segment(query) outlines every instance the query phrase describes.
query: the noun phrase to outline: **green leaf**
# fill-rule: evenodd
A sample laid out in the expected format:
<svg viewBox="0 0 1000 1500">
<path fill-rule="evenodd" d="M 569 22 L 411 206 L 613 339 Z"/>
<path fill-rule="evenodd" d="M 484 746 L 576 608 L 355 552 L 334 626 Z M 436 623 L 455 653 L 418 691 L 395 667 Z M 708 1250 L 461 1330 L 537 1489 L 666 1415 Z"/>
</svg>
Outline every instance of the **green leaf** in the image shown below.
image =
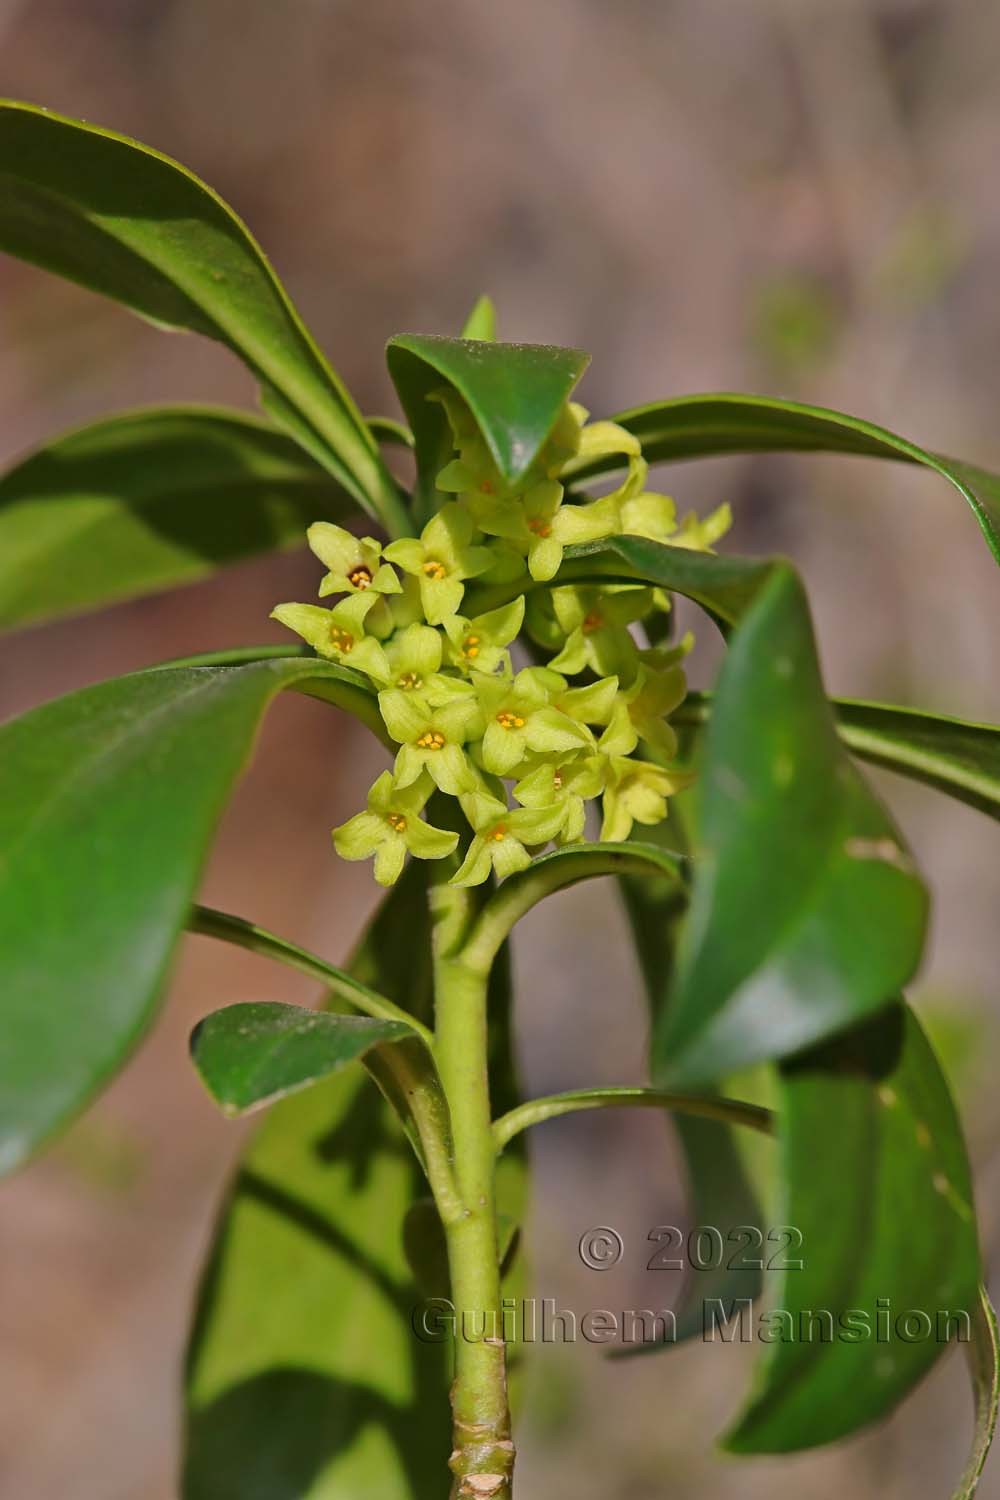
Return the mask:
<svg viewBox="0 0 1000 1500">
<path fill-rule="evenodd" d="M 366 425 L 379 442 L 386 445 L 413 449 L 414 439 L 411 430 L 396 419 L 382 416 L 368 416 L 366 420 Z"/>
<path fill-rule="evenodd" d="M 502 476 L 513 484 L 526 473 L 552 430 L 562 408 L 590 360 L 579 351 L 539 345 L 509 344 L 430 336 L 401 335 L 390 340 L 387 350 L 388 369 L 415 437 L 418 469 L 418 494 L 424 514 L 437 508 L 435 477 L 452 455 L 451 433 L 442 406 L 427 397 L 447 383 L 454 387 L 469 405 Z"/>
<path fill-rule="evenodd" d="M 760 1226 L 764 1219 L 745 1167 L 735 1131 L 730 1124 L 678 1114 L 671 1119 L 683 1157 L 689 1221 L 695 1225 Z M 654 1029 L 662 1024 L 672 981 L 678 930 L 684 909 L 678 902 L 671 878 L 645 874 L 623 876 L 620 882 Z M 687 1338 L 702 1337 L 717 1303 L 730 1315 L 735 1301 L 758 1296 L 763 1272 L 752 1264 L 752 1258 L 727 1255 L 716 1266 L 689 1279 L 677 1312 L 676 1336 L 659 1347 L 640 1343 L 629 1354 L 648 1353 L 655 1347 L 668 1349 Z M 657 840 L 687 856 L 689 849 L 687 832 L 673 803 L 666 823 L 642 831 L 646 840 Z"/>
<path fill-rule="evenodd" d="M 910 978 L 921 956 L 927 913 L 926 893 L 888 816 L 856 771 L 840 744 L 820 676 L 808 609 L 800 582 L 790 566 L 780 565 L 734 636 L 720 676 L 701 774 L 695 875 L 690 911 L 680 940 L 675 986 L 653 1042 L 653 1082 L 663 1088 L 701 1087 L 757 1061 L 785 1056 L 875 1011 Z"/>
<path fill-rule="evenodd" d="M 985 1287 L 980 1288 L 973 1320 L 972 1339 L 966 1348 L 975 1404 L 975 1433 L 970 1458 L 952 1500 L 973 1500 L 994 1438 L 1000 1401 L 1000 1336 L 996 1315 Z"/>
<path fill-rule="evenodd" d="M 369 512 L 405 529 L 405 518 L 395 486 L 381 462 L 376 444 L 345 388 L 318 349 L 258 245 L 224 200 L 178 163 L 123 136 L 22 103 L 0 101 L 0 249 L 117 300 L 161 326 L 196 332 L 225 344 L 251 368 L 283 423 Z"/>
<path fill-rule="evenodd" d="M 496 310 L 491 298 L 485 294 L 480 296 L 470 312 L 461 332 L 462 339 L 492 342 L 496 340 Z"/>
<path fill-rule="evenodd" d="M 803 1264 L 786 1269 L 773 1305 L 757 1326 L 771 1334 L 749 1404 L 724 1442 L 730 1452 L 789 1452 L 840 1438 L 888 1413 L 936 1361 L 957 1329 L 966 1338 L 979 1297 L 980 1266 L 969 1169 L 958 1118 L 938 1062 L 913 1014 L 898 1005 L 844 1035 L 787 1063 L 782 1070 L 779 1127 L 783 1185 L 778 1220 L 800 1231 L 802 1245 L 787 1252 Z"/>
<path fill-rule="evenodd" d="M 726 393 L 686 396 L 631 409 L 612 418 L 640 438 L 647 461 L 684 460 L 720 454 L 762 451 L 818 451 L 885 458 L 926 466 L 948 480 L 971 508 L 994 557 L 1000 562 L 1000 476 L 924 449 L 880 427 L 836 411 L 776 399 Z M 613 457 L 578 466 L 577 475 L 582 478 L 615 467 L 621 461 Z"/>
<path fill-rule="evenodd" d="M 1000 817 L 1000 727 L 897 706 L 855 700 L 831 699 L 841 741 L 863 760 L 931 786 L 995 818 Z M 711 710 L 711 696 L 692 692 L 671 719 L 674 724 L 699 727 L 708 722 Z"/>
<path fill-rule="evenodd" d="M 355 509 L 353 500 L 290 439 L 263 422 L 236 412 L 204 407 L 163 407 L 137 411 L 103 420 L 55 439 L 29 455 L 0 479 L 0 629 L 101 606 L 199 579 L 228 563 L 276 548 L 303 544 L 305 529 L 315 519 L 345 520 Z"/>
<path fill-rule="evenodd" d="M 449 1425 L 445 1349 L 417 1338 L 410 1321 L 419 1297 L 403 1249 L 403 1222 L 410 1204 L 424 1190 L 412 1155 L 390 1107 L 359 1070 L 349 1069 L 274 1106 L 251 1143 L 232 1187 L 204 1278 L 188 1357 L 186 1450 L 182 1491 L 185 1500 L 338 1500 L 346 1496 L 377 1496 L 379 1500 L 422 1500 L 448 1482 Z M 383 902 L 350 969 L 358 979 L 430 1019 L 430 956 L 424 866 L 414 862 Z"/>
<path fill-rule="evenodd" d="M 121 1064 L 152 1016 L 219 817 L 248 758 L 261 716 L 277 692 L 290 687 L 348 708 L 376 728 L 377 705 L 350 673 L 314 660 L 293 657 L 232 667 L 159 668 L 94 686 L 34 710 L 0 728 L 0 1014 L 0 1169 L 9 1170 L 76 1112 Z"/>
<path fill-rule="evenodd" d="M 763 1274 L 752 1253 L 742 1253 L 742 1244 L 731 1236 L 740 1229 L 757 1229 L 765 1222 L 733 1126 L 710 1120 L 676 1114 L 673 1120 L 683 1155 L 687 1192 L 687 1215 L 690 1225 L 722 1226 L 729 1244 L 741 1253 L 728 1252 L 706 1271 L 694 1271 L 688 1278 L 670 1342 L 661 1347 L 669 1348 L 686 1339 L 711 1337 L 710 1330 L 732 1315 L 735 1306 L 747 1299 L 755 1299 L 760 1293 Z M 657 1346 L 637 1344 L 636 1353 L 646 1352 Z"/>
<path fill-rule="evenodd" d="M 842 740 L 858 757 L 932 786 L 995 818 L 1000 817 L 1000 727 L 904 708 L 852 700 L 836 700 L 835 711 Z"/>
<path fill-rule="evenodd" d="M 152 670 L 181 667 L 223 665 L 221 666 L 241 665 L 268 660 L 286 660 L 292 658 L 300 658 L 312 661 L 319 660 L 311 648 L 302 643 L 285 645 L 281 644 L 227 648 L 199 653 L 154 664 Z M 357 687 L 362 688 L 362 680 L 358 676 Z"/>
<path fill-rule="evenodd" d="M 232 1005 L 208 1015 L 194 1028 L 190 1043 L 193 1062 L 205 1086 L 226 1115 L 236 1117 L 264 1107 L 292 1093 L 310 1087 L 362 1057 L 373 1048 L 416 1035 L 411 1027 L 400 1021 L 377 1020 L 368 1016 L 344 1016 L 281 1003 L 255 1002 Z"/>
</svg>

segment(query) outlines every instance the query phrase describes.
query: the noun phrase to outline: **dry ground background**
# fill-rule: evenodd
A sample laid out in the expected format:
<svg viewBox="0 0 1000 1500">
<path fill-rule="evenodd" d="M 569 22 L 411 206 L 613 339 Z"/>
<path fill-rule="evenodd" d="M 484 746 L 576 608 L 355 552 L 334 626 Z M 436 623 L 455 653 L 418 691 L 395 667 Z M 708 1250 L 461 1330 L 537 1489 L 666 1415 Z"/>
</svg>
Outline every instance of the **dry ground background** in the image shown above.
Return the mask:
<svg viewBox="0 0 1000 1500">
<path fill-rule="evenodd" d="M 841 405 L 929 444 L 1000 467 L 1000 194 L 1000 7 L 985 0 L 422 0 L 0 0 L 0 91 L 125 130 L 188 162 L 249 220 L 365 410 L 394 410 L 380 351 L 394 330 L 453 331 L 481 288 L 494 292 L 506 337 L 579 344 L 595 355 L 583 396 L 598 412 L 685 390 L 745 388 Z M 0 1242 L 0 1493 L 4 1500 L 171 1500 L 183 1325 L 214 1202 L 239 1142 L 202 1096 L 186 1065 L 185 1036 L 199 1013 L 235 998 L 306 998 L 309 987 L 195 939 L 187 943 L 164 1019 L 125 1075 L 55 1153 L 4 1188 Z M 668 483 L 683 505 L 734 502 L 737 546 L 786 550 L 801 563 L 812 591 L 830 688 L 997 720 L 1000 588 L 971 517 L 933 479 L 859 461 L 762 459 L 678 467 Z M 696 1348 L 615 1370 L 585 1346 L 548 1350 L 524 1426 L 523 1500 L 559 1492 L 638 1500 L 660 1496 L 945 1496 L 960 1465 L 968 1420 L 962 1371 L 954 1359 L 879 1434 L 782 1464 L 718 1460 L 709 1450 L 747 1375 L 746 1351 Z M 355 809 L 371 769 L 364 741 L 321 707 L 296 700 L 276 709 L 212 858 L 206 896 L 340 958 L 374 893 L 364 870 L 334 865 L 326 831 Z M 226 353 L 190 338 L 165 337 L 98 299 L 11 262 L 0 264 L 0 457 L 11 457 L 48 434 L 123 406 L 173 397 L 251 403 L 250 384 Z M 996 989 L 1000 844 L 982 817 L 885 780 L 937 892 L 933 947 L 916 996 L 945 1037 L 975 1155 L 988 1251 L 997 1249 L 1000 1106 L 989 1060 L 1000 1048 Z M 562 898 L 524 928 L 520 1033 L 531 1090 L 640 1076 L 643 1014 L 612 895 L 597 889 Z M 278 638 L 266 615 L 276 599 L 309 597 L 317 572 L 303 555 L 239 567 L 213 583 L 7 640 L 0 659 L 2 715 L 105 675 L 198 648 Z M 573 1248 L 588 1224 L 615 1223 L 632 1245 L 685 1210 L 662 1122 L 618 1116 L 552 1124 L 537 1134 L 534 1234 L 538 1289 L 574 1307 L 630 1305 L 630 1278 L 584 1272 Z M 980 1493 L 1000 1497 L 1000 1457 Z"/>
</svg>

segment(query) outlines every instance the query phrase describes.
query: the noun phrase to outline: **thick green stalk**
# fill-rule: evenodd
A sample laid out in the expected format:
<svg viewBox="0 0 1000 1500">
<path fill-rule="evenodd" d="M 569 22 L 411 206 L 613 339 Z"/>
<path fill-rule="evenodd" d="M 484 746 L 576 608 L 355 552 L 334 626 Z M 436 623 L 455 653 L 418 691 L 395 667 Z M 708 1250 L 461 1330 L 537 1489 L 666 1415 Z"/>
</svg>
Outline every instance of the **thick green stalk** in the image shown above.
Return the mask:
<svg viewBox="0 0 1000 1500">
<path fill-rule="evenodd" d="M 446 1234 L 455 1322 L 455 1366 L 451 1397 L 453 1417 L 452 1500 L 509 1500 L 514 1456 L 507 1390 L 495 1194 L 495 1158 L 487 1061 L 488 1024 L 487 1009 L 488 966 L 467 963 L 461 949 L 474 909 L 470 894 L 440 883 L 432 891 L 436 1026 L 435 1055 L 450 1114 L 457 1202 L 438 1204 Z"/>
</svg>

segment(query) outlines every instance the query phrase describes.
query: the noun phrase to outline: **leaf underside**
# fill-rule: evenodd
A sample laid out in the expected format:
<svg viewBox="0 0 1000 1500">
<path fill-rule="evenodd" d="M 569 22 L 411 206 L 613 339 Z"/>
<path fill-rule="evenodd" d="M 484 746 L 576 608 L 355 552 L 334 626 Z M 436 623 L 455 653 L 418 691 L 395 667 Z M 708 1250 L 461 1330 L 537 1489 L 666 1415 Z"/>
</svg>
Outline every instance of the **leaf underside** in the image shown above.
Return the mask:
<svg viewBox="0 0 1000 1500">
<path fill-rule="evenodd" d="M 302 543 L 307 526 L 317 518 L 344 522 L 358 509 L 350 496 L 289 437 L 245 414 L 207 407 L 161 407 L 121 414 L 55 439 L 31 454 L 0 478 L 0 630 L 103 606 L 196 580 L 231 562 Z"/>
<path fill-rule="evenodd" d="M 255 1002 L 232 1005 L 203 1018 L 191 1036 L 191 1058 L 206 1088 L 227 1115 L 238 1116 L 264 1107 L 290 1094 L 312 1086 L 364 1056 L 371 1049 L 415 1035 L 405 1023 L 352 1015 L 346 1016 L 279 1003 Z"/>
<path fill-rule="evenodd" d="M 896 1005 L 882 1015 L 786 1064 L 780 1074 L 779 1133 L 782 1158 L 780 1220 L 800 1230 L 802 1266 L 787 1269 L 772 1306 L 776 1337 L 767 1345 L 748 1405 L 724 1443 L 731 1452 L 782 1452 L 818 1445 L 846 1435 L 888 1413 L 942 1354 L 950 1338 L 966 1337 L 979 1300 L 980 1264 L 969 1168 L 959 1123 L 942 1071 L 913 1013 Z"/>
</svg>

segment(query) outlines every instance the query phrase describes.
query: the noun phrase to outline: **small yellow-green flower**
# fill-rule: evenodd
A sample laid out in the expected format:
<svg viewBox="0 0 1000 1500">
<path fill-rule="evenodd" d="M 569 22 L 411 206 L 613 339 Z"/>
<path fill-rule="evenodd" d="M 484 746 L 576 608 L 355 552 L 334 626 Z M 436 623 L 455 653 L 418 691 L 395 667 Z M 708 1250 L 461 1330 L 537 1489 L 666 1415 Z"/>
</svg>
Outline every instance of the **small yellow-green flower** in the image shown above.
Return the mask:
<svg viewBox="0 0 1000 1500">
<path fill-rule="evenodd" d="M 478 672 L 489 675 L 503 667 L 509 668 L 510 658 L 508 647 L 520 632 L 524 620 L 525 600 L 522 594 L 509 604 L 470 619 L 455 614 L 443 622 L 448 642 L 450 662 L 466 673 Z"/>
<path fill-rule="evenodd" d="M 478 524 L 485 533 L 506 539 L 524 555 L 532 579 L 543 582 L 553 578 L 562 562 L 564 548 L 572 544 L 603 539 L 619 530 L 619 507 L 617 494 L 586 504 L 563 505 L 563 487 L 556 481 L 546 480 L 530 488 L 519 500 L 476 502 L 472 508 Z"/>
<path fill-rule="evenodd" d="M 672 497 L 652 491 L 643 491 L 624 500 L 621 506 L 621 534 L 644 537 L 661 542 L 667 542 L 677 530 L 676 505 Z"/>
<path fill-rule="evenodd" d="M 587 423 L 581 429 L 575 455 L 575 468 L 605 457 L 622 455 L 637 464 L 643 462 L 640 440 L 619 424 L 609 420 L 599 420 Z"/>
<path fill-rule="evenodd" d="M 379 776 L 368 794 L 366 811 L 359 813 L 333 831 L 333 841 L 339 855 L 346 860 L 359 860 L 374 856 L 374 877 L 383 886 L 392 885 L 401 874 L 407 852 L 421 859 L 440 859 L 451 853 L 457 845 L 458 835 L 430 825 L 419 816 L 432 789 L 430 778 L 422 778 L 402 789 L 395 783 L 391 772 L 386 771 Z"/>
<path fill-rule="evenodd" d="M 280 604 L 272 612 L 272 617 L 297 633 L 323 657 L 367 674 L 378 682 L 388 681 L 388 665 L 383 648 L 378 641 L 366 633 L 365 621 L 377 598 L 372 591 L 352 594 L 330 610 L 317 606 L 294 603 Z"/>
<path fill-rule="evenodd" d="M 691 783 L 691 774 L 671 770 L 626 756 L 614 756 L 608 762 L 606 787 L 603 796 L 603 820 L 600 835 L 602 841 L 620 842 L 627 839 L 635 822 L 645 825 L 655 825 L 665 818 L 667 811 L 666 799 Z"/>
<path fill-rule="evenodd" d="M 398 630 L 385 644 L 384 648 L 389 670 L 388 676 L 381 687 L 420 695 L 427 703 L 439 703 L 455 697 L 465 685 L 453 676 L 447 676 L 441 672 L 443 639 L 439 631 L 427 625 L 415 623 Z"/>
<path fill-rule="evenodd" d="M 651 605 L 651 591 L 643 587 L 604 587 L 558 588 L 553 591 L 552 602 L 557 620 L 566 637 L 565 646 L 548 664 L 555 670 L 574 674 L 589 667 L 601 676 L 614 674 L 624 681 L 630 681 L 634 673 L 637 648 L 628 630 L 628 624 L 647 614 Z"/>
<path fill-rule="evenodd" d="M 453 502 L 445 505 L 428 523 L 419 538 L 404 538 L 389 544 L 383 555 L 418 580 L 425 619 L 431 625 L 439 624 L 457 612 L 463 598 L 465 581 L 485 571 L 491 565 L 491 555 L 485 547 L 471 545 L 475 528 L 473 519 L 465 509 Z"/>
<path fill-rule="evenodd" d="M 579 687 L 571 687 L 565 677 L 549 667 L 527 669 L 537 681 L 544 684 L 549 694 L 551 705 L 578 722 L 589 725 L 607 725 L 610 721 L 619 693 L 618 677 L 611 675 Z"/>
<path fill-rule="evenodd" d="M 461 797 L 463 810 L 474 831 L 474 836 L 464 861 L 449 883 L 461 886 L 471 886 L 483 883 L 493 870 L 501 879 L 532 863 L 527 846 L 539 846 L 549 842 L 558 832 L 564 819 L 560 807 L 534 810 L 522 806 L 509 810 L 503 802 L 480 791 Z"/>
<path fill-rule="evenodd" d="M 585 727 L 551 705 L 548 686 L 533 669 L 527 668 L 511 679 L 483 679 L 475 685 L 484 724 L 480 758 L 486 770 L 498 776 L 509 776 L 530 753 L 562 754 L 591 745 L 593 740 Z"/>
<path fill-rule="evenodd" d="M 686 695 L 686 681 L 683 669 L 676 663 L 657 669 L 641 660 L 631 687 L 621 692 L 620 699 L 639 738 L 664 759 L 671 760 L 677 752 L 676 736 L 665 717 L 680 705 Z"/>
<path fill-rule="evenodd" d="M 703 519 L 699 519 L 693 511 L 685 515 L 676 534 L 670 538 L 670 545 L 701 551 L 711 550 L 715 542 L 727 533 L 732 524 L 732 512 L 728 503 L 724 503 Z"/>
<path fill-rule="evenodd" d="M 321 598 L 332 594 L 366 592 L 370 590 L 377 594 L 400 593 L 400 581 L 393 568 L 382 560 L 383 549 L 378 541 L 369 537 L 358 538 L 346 530 L 329 522 L 317 522 L 310 526 L 307 533 L 310 548 L 329 570 L 321 582 L 318 593 Z"/>
<path fill-rule="evenodd" d="M 524 775 L 513 787 L 513 796 L 522 806 L 535 810 L 561 810 L 562 820 L 556 837 L 561 844 L 575 842 L 583 836 L 586 817 L 585 801 L 601 793 L 605 780 L 604 765 L 596 755 L 583 755 L 562 760 L 543 760 Z"/>
<path fill-rule="evenodd" d="M 435 487 L 442 492 L 456 494 L 473 507 L 481 500 L 510 500 L 517 491 L 503 479 L 483 440 L 477 435 L 473 438 L 467 439 L 463 445 L 462 456 L 452 460 L 436 475 Z"/>
<path fill-rule="evenodd" d="M 379 693 L 379 704 L 383 719 L 393 739 L 401 746 L 395 761 L 395 776 L 398 787 L 414 784 L 425 770 L 442 791 L 454 795 L 477 789 L 479 779 L 465 752 L 464 746 L 481 732 L 481 713 L 474 694 L 464 693 L 439 704 L 431 704 L 418 694 L 392 689 Z"/>
</svg>

